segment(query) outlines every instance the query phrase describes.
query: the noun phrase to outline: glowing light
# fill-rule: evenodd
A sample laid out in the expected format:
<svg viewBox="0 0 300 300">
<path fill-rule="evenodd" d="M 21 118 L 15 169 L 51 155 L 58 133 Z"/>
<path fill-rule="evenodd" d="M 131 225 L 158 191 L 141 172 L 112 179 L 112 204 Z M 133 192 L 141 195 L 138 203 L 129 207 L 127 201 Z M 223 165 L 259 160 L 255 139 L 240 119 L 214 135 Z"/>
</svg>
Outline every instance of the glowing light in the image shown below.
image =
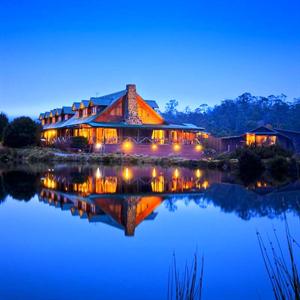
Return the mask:
<svg viewBox="0 0 300 300">
<path fill-rule="evenodd" d="M 132 172 L 129 168 L 125 168 L 123 172 L 123 176 L 124 180 L 128 181 L 132 179 L 133 176 Z"/>
<path fill-rule="evenodd" d="M 208 188 L 209 184 L 209 182 L 208 181 L 204 181 L 202 185 L 203 188 L 206 189 Z"/>
<path fill-rule="evenodd" d="M 156 169 L 154 168 L 153 168 L 152 172 L 152 176 L 154 179 L 157 175 Z"/>
<path fill-rule="evenodd" d="M 202 177 L 202 171 L 199 169 L 198 168 L 195 172 L 196 178 L 198 178 L 198 179 Z"/>
<path fill-rule="evenodd" d="M 198 153 L 199 152 L 203 150 L 203 146 L 199 144 L 198 143 L 195 147 L 195 149 Z"/>
<path fill-rule="evenodd" d="M 156 144 L 152 144 L 151 147 L 152 150 L 155 151 L 159 148 L 158 147 Z"/>
<path fill-rule="evenodd" d="M 174 171 L 174 175 L 173 173 L 174 178 L 177 178 L 175 179 L 179 178 L 180 174 L 179 170 L 176 168 Z"/>
<path fill-rule="evenodd" d="M 102 148 L 102 144 L 100 143 L 96 143 L 95 148 L 98 150 Z"/>
<path fill-rule="evenodd" d="M 102 176 L 101 172 L 99 168 L 97 168 L 95 176 L 96 176 L 96 179 L 100 179 Z"/>
<path fill-rule="evenodd" d="M 173 150 L 177 152 L 178 151 L 180 151 L 181 147 L 179 144 L 174 144 L 173 146 Z"/>
<path fill-rule="evenodd" d="M 133 143 L 131 141 L 127 140 L 128 141 L 124 141 L 122 146 L 124 151 L 130 151 L 133 147 Z"/>
</svg>

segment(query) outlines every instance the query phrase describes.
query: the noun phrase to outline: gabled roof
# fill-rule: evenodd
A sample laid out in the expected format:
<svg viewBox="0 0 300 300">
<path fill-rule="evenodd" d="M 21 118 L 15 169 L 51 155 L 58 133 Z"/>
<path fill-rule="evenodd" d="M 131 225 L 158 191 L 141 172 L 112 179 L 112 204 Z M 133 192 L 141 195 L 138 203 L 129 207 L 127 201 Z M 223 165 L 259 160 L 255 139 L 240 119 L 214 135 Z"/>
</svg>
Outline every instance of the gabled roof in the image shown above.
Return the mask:
<svg viewBox="0 0 300 300">
<path fill-rule="evenodd" d="M 44 115 L 45 118 L 49 118 L 50 116 L 50 112 L 46 112 Z"/>
<path fill-rule="evenodd" d="M 74 111 L 72 111 L 72 107 L 67 106 L 63 106 L 62 109 L 62 113 L 65 114 L 74 114 Z"/>
<path fill-rule="evenodd" d="M 107 95 L 106 95 L 99 97 L 91 97 L 89 103 L 89 105 L 93 105 L 106 106 L 110 105 L 115 101 L 124 96 L 125 96 L 127 91 L 125 90 L 123 90 L 121 91 Z"/>
<path fill-rule="evenodd" d="M 83 108 L 87 108 L 89 104 L 89 100 L 82 100 L 80 103 L 80 108 L 83 109 Z"/>
<path fill-rule="evenodd" d="M 267 135 L 269 134 L 276 135 L 277 133 L 278 132 L 265 126 L 261 126 L 259 127 L 248 132 L 248 133 L 261 134 L 267 134 Z"/>
<path fill-rule="evenodd" d="M 154 109 L 158 109 L 159 107 L 155 100 L 144 100 L 150 107 Z"/>
<path fill-rule="evenodd" d="M 73 110 L 78 110 L 80 107 L 80 102 L 74 102 L 72 105 L 72 110 L 75 111 Z"/>
<path fill-rule="evenodd" d="M 93 127 L 114 128 L 138 128 L 157 129 L 157 130 L 162 129 L 184 130 L 193 131 L 201 131 L 205 130 L 201 127 L 197 127 L 196 125 L 190 124 L 190 126 L 182 124 L 141 124 L 143 125 L 137 124 L 129 124 L 125 122 L 120 122 L 116 123 L 110 122 L 94 122 L 92 121 L 87 123 L 89 125 Z"/>
<path fill-rule="evenodd" d="M 55 110 L 55 115 L 61 115 L 62 111 L 62 110 L 63 109 L 59 108 Z"/>
<path fill-rule="evenodd" d="M 78 117 L 74 116 L 68 120 L 67 120 L 64 122 L 59 122 L 62 123 L 60 127 L 56 127 L 56 128 L 65 127 L 69 127 L 84 124 L 90 125 L 90 123 L 94 121 L 95 117 L 96 119 L 100 113 L 99 113 L 95 115 L 91 115 L 86 117 Z"/>
<path fill-rule="evenodd" d="M 45 114 L 46 113 L 41 113 L 39 116 L 39 118 L 40 120 L 44 118 Z"/>
</svg>

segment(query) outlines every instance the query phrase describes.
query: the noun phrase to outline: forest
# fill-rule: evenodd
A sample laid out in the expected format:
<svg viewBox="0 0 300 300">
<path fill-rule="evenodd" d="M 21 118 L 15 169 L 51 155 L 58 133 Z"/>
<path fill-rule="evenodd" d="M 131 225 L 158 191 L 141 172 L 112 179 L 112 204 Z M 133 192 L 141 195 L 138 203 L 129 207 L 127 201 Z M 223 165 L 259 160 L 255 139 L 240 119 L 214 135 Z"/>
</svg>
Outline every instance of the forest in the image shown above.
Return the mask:
<svg viewBox="0 0 300 300">
<path fill-rule="evenodd" d="M 278 96 L 271 95 L 267 97 L 259 96 L 254 96 L 249 93 L 245 93 L 234 99 L 230 99 L 224 100 L 218 105 L 211 107 L 206 104 L 200 104 L 197 108 L 193 110 L 187 107 L 182 111 L 178 110 L 178 100 L 171 100 L 166 104 L 165 111 L 162 113 L 166 120 L 172 122 L 191 123 L 205 128 L 205 130 L 217 136 L 237 135 L 262 125 L 270 125 L 274 128 L 278 128 L 290 130 L 300 131 L 300 98 L 296 98 L 291 102 L 288 101 L 286 95 L 282 94 Z"/>
</svg>

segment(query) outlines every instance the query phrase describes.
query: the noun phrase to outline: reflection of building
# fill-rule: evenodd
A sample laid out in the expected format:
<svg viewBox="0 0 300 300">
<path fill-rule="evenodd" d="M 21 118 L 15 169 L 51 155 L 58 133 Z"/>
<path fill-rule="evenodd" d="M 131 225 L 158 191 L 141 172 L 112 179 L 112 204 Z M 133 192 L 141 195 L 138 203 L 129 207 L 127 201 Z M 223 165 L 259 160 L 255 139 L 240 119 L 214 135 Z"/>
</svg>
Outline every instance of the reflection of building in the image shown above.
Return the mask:
<svg viewBox="0 0 300 300">
<path fill-rule="evenodd" d="M 124 228 L 126 235 L 130 236 L 134 235 L 135 228 L 143 221 L 149 219 L 153 219 L 156 215 L 153 211 L 162 201 L 162 197 L 154 196 L 146 196 L 110 197 L 103 197 L 95 195 L 85 198 L 72 194 L 68 194 L 61 192 L 43 188 L 39 196 L 39 200 L 64 210 L 70 210 L 73 216 L 77 215 L 81 218 L 86 218 L 90 222 L 102 222 L 118 228 Z"/>
<path fill-rule="evenodd" d="M 65 174 L 61 169 L 58 173 L 52 172 L 47 172 L 42 180 L 42 189 L 40 195 L 40 200 L 65 210 L 70 210 L 73 215 L 77 215 L 81 218 L 85 218 L 92 222 L 103 222 L 125 230 L 125 235 L 134 235 L 135 228 L 143 221 L 149 219 L 153 219 L 156 215 L 154 211 L 163 201 L 166 197 L 175 194 L 183 194 L 190 193 L 199 194 L 209 187 L 211 181 L 216 182 L 220 181 L 219 173 L 212 172 L 208 175 L 200 169 L 194 170 L 176 168 L 174 169 L 164 169 L 160 167 L 150 168 L 125 167 L 119 169 L 108 167 L 99 168 L 76 171 L 76 168 L 73 169 L 67 168 Z"/>
<path fill-rule="evenodd" d="M 165 169 L 159 166 L 151 168 L 129 167 L 116 168 L 106 167 L 91 169 L 81 173 L 75 170 L 64 173 L 57 174 L 54 172 L 48 172 L 43 179 L 43 186 L 47 188 L 68 192 L 76 193 L 84 197 L 93 194 L 111 194 L 120 195 L 124 194 L 171 193 L 180 193 L 197 191 L 208 188 L 211 182 L 219 182 L 221 174 L 217 172 L 210 171 L 209 173 L 199 169 L 193 170 L 189 169 L 173 168 Z"/>
</svg>

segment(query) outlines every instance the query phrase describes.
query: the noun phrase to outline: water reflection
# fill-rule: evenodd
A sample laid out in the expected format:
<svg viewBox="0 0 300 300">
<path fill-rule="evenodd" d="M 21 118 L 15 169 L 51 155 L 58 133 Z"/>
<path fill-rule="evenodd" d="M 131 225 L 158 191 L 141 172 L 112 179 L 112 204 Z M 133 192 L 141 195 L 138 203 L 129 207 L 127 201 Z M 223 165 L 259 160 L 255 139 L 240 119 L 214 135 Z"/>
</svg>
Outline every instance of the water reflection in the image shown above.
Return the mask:
<svg viewBox="0 0 300 300">
<path fill-rule="evenodd" d="M 68 210 L 73 215 L 91 222 L 101 222 L 122 229 L 127 236 L 133 236 L 138 225 L 147 220 L 154 220 L 158 214 L 154 210 L 163 203 L 171 213 L 177 210 L 179 201 L 187 205 L 192 202 L 201 208 L 211 205 L 217 206 L 224 212 L 237 214 L 241 219 L 248 220 L 253 217 L 262 216 L 274 217 L 279 216 L 286 212 L 291 211 L 299 215 L 300 209 L 300 182 L 296 181 L 280 186 L 275 186 L 265 178 L 261 178 L 245 187 L 234 182 L 230 174 L 212 171 L 197 169 L 150 167 L 137 167 L 121 166 L 117 167 L 105 166 L 77 166 L 73 167 L 67 166 L 58 166 L 54 168 L 48 168 L 38 172 L 30 172 L 22 170 L 4 171 L 0 176 L 0 201 L 5 199 L 7 193 L 15 199 L 28 201 L 37 193 L 40 201 L 64 210 Z"/>
<path fill-rule="evenodd" d="M 153 220 L 156 215 L 153 210 L 171 195 L 179 195 L 185 193 L 199 194 L 209 187 L 209 182 L 216 182 L 221 180 L 219 172 L 206 172 L 199 170 L 181 169 L 177 168 L 173 169 L 165 169 L 158 167 L 149 168 L 127 167 L 118 168 L 106 167 L 80 169 L 76 168 L 70 168 L 55 170 L 48 170 L 41 179 L 42 188 L 39 195 L 39 200 L 66 210 L 70 210 L 72 214 L 81 218 L 85 218 L 90 222 L 102 222 L 119 228 L 123 228 L 126 235 L 130 236 L 134 235 L 135 229 L 143 220 Z"/>
</svg>

